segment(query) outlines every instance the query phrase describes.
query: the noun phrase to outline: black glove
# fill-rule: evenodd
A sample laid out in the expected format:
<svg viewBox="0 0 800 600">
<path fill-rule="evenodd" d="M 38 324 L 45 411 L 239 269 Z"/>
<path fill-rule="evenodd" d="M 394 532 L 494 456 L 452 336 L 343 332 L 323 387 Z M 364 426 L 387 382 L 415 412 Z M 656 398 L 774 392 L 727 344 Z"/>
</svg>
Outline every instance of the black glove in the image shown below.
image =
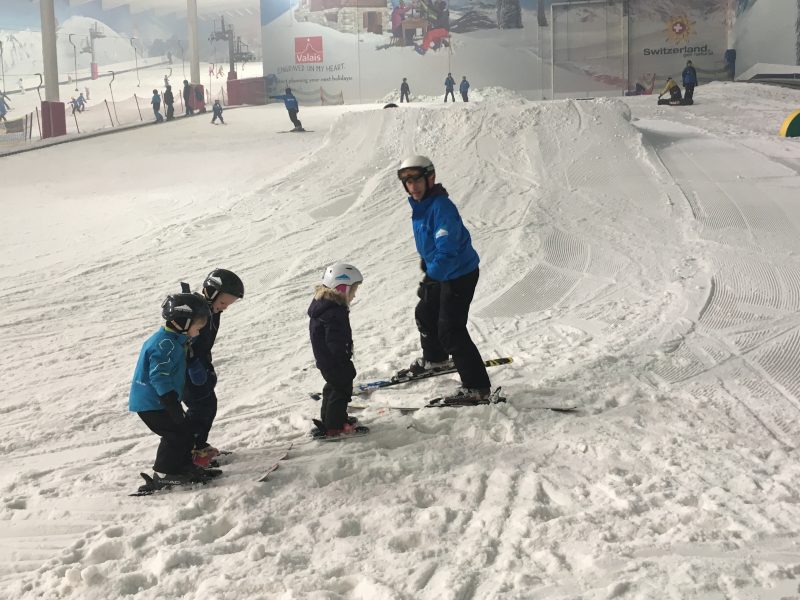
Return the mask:
<svg viewBox="0 0 800 600">
<path fill-rule="evenodd" d="M 428 302 L 428 296 L 429 292 L 434 288 L 439 285 L 438 281 L 431 279 L 426 274 L 422 281 L 420 281 L 417 292 L 417 296 L 424 302 Z"/>
<path fill-rule="evenodd" d="M 424 273 L 428 272 L 427 271 L 427 265 L 425 259 L 421 257 L 420 260 L 419 264 L 420 270 Z"/>
<path fill-rule="evenodd" d="M 173 422 L 176 424 L 183 424 L 184 420 L 184 413 L 176 391 L 173 390 L 158 398 Z"/>
</svg>

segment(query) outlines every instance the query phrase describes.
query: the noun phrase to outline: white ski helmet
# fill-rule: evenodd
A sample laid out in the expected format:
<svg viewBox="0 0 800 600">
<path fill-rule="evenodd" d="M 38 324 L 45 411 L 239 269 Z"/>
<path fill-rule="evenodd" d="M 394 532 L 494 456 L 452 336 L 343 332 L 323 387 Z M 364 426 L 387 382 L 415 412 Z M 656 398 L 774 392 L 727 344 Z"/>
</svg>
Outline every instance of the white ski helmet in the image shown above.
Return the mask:
<svg viewBox="0 0 800 600">
<path fill-rule="evenodd" d="M 409 169 L 417 169 L 421 171 L 424 176 L 434 172 L 435 170 L 433 163 L 428 157 L 420 155 L 412 155 L 403 160 L 397 172 L 399 178 L 402 171 Z"/>
<path fill-rule="evenodd" d="M 325 287 L 346 293 L 350 287 L 363 281 L 363 277 L 360 271 L 352 265 L 345 263 L 337 263 L 328 267 L 323 276 L 322 283 Z"/>
</svg>

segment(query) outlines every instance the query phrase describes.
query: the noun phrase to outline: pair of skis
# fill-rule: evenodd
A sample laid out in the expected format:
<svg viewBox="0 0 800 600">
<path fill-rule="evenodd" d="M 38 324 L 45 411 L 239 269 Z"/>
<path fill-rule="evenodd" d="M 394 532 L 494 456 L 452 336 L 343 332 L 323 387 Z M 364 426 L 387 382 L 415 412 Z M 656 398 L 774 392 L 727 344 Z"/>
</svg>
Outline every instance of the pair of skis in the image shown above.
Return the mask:
<svg viewBox="0 0 800 600">
<path fill-rule="evenodd" d="M 390 379 L 374 381 L 356 385 L 353 392 L 353 396 L 362 396 L 367 395 L 377 390 L 398 385 L 419 381 L 448 374 L 457 373 L 457 368 L 453 367 L 433 371 L 429 371 L 415 376 L 411 375 L 399 377 L 395 376 Z M 512 357 L 505 357 L 503 358 L 490 359 L 484 362 L 485 368 L 513 363 Z M 316 392 L 308 394 L 313 400 L 321 400 L 321 393 Z"/>
<path fill-rule="evenodd" d="M 419 375 L 394 376 L 390 379 L 373 381 L 354 386 L 353 396 L 357 397 L 364 396 L 381 389 L 449 374 L 456 373 L 457 369 L 453 367 L 433 371 L 429 371 Z M 496 388 L 488 399 L 477 401 L 463 400 L 443 397 L 431 399 L 423 406 L 412 407 L 404 406 L 380 406 L 381 409 L 397 410 L 404 414 L 410 414 L 422 408 L 439 408 L 504 403 L 507 399 L 500 395 L 500 388 Z M 509 357 L 501 357 L 484 361 L 484 366 L 488 368 L 496 366 L 511 364 L 514 358 Z M 573 412 L 577 406 L 569 406 L 542 405 L 529 408 L 565 412 Z M 348 410 L 352 412 L 363 410 L 370 407 L 370 403 L 354 401 L 349 404 Z M 308 393 L 313 400 L 321 400 L 321 393 Z"/>
<path fill-rule="evenodd" d="M 168 476 L 161 477 L 155 472 L 152 476 L 145 473 L 139 473 L 145 482 L 137 491 L 128 495 L 133 496 L 147 496 L 152 495 L 158 492 L 167 491 L 177 488 L 184 488 L 188 486 L 204 485 L 213 479 L 223 474 L 222 470 L 215 469 L 208 469 L 209 477 L 201 481 L 194 482 L 180 483 L 171 482 Z M 260 482 L 264 482 L 268 481 L 272 473 L 278 469 L 282 461 L 287 458 L 294 444 L 292 441 L 286 446 L 278 449 L 268 461 L 269 466 L 264 470 L 256 481 Z M 230 455 L 235 453 L 224 451 L 220 454 Z"/>
</svg>

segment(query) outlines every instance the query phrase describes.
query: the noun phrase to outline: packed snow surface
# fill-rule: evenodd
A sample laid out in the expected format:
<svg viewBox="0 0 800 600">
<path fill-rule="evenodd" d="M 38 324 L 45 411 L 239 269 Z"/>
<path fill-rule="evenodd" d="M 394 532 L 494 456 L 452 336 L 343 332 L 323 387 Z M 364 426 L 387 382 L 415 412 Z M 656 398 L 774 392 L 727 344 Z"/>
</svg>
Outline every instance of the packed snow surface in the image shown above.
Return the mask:
<svg viewBox="0 0 800 600">
<path fill-rule="evenodd" d="M 537 103 L 489 89 L 470 104 L 415 103 L 387 110 L 372 106 L 304 107 L 299 115 L 310 134 L 290 134 L 287 113 L 278 105 L 225 111 L 226 126 L 212 126 L 206 115 L 0 159 L 3 210 L 0 270 L 4 311 L 0 412 L 0 598 L 262 600 L 666 599 L 798 599 L 800 507 L 800 145 L 777 136 L 782 120 L 800 104 L 799 92 L 747 84 L 700 85 L 694 107 L 657 107 L 654 97 Z M 413 315 L 419 273 L 409 220 L 410 208 L 395 174 L 400 158 L 411 153 L 428 154 L 464 218 L 481 258 L 481 275 L 469 327 L 484 357 L 513 356 L 513 364 L 489 370 L 510 400 L 504 405 L 398 413 L 386 406 L 417 405 L 458 385 L 453 375 L 377 392 L 359 417 L 373 432 L 343 443 L 319 444 L 306 436 L 320 406 L 306 396 L 322 387 L 307 338 L 307 305 L 326 265 L 344 259 L 357 265 L 366 277 L 351 312 L 359 381 L 384 378 L 419 355 Z M 232 451 L 222 477 L 207 485 L 143 498 L 128 497 L 152 463 L 158 439 L 126 408 L 130 380 L 141 344 L 159 326 L 160 302 L 184 280 L 196 285 L 217 265 L 237 271 L 246 283 L 246 297 L 226 311 L 214 351 L 220 407 L 210 442 Z M 289 441 L 295 446 L 267 483 L 256 481 Z M 538 409 L 547 405 L 579 407 L 573 414 Z"/>
</svg>

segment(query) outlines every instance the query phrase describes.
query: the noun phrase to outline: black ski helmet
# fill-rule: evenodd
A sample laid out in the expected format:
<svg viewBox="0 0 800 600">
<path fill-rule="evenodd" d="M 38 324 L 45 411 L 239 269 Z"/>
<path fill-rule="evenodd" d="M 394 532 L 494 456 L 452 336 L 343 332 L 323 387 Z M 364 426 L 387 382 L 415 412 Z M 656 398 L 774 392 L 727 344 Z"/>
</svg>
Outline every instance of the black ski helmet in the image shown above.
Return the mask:
<svg viewBox="0 0 800 600">
<path fill-rule="evenodd" d="M 186 333 L 195 319 L 202 319 L 207 320 L 211 318 L 211 313 L 207 301 L 200 293 L 194 292 L 192 293 L 182 293 L 169 295 L 162 304 L 162 316 L 167 323 L 181 333 Z"/>
<path fill-rule="evenodd" d="M 203 290 L 208 301 L 213 301 L 219 293 L 228 293 L 240 299 L 244 297 L 244 286 L 242 281 L 236 274 L 229 270 L 218 268 L 211 271 L 205 279 L 203 283 Z"/>
</svg>

